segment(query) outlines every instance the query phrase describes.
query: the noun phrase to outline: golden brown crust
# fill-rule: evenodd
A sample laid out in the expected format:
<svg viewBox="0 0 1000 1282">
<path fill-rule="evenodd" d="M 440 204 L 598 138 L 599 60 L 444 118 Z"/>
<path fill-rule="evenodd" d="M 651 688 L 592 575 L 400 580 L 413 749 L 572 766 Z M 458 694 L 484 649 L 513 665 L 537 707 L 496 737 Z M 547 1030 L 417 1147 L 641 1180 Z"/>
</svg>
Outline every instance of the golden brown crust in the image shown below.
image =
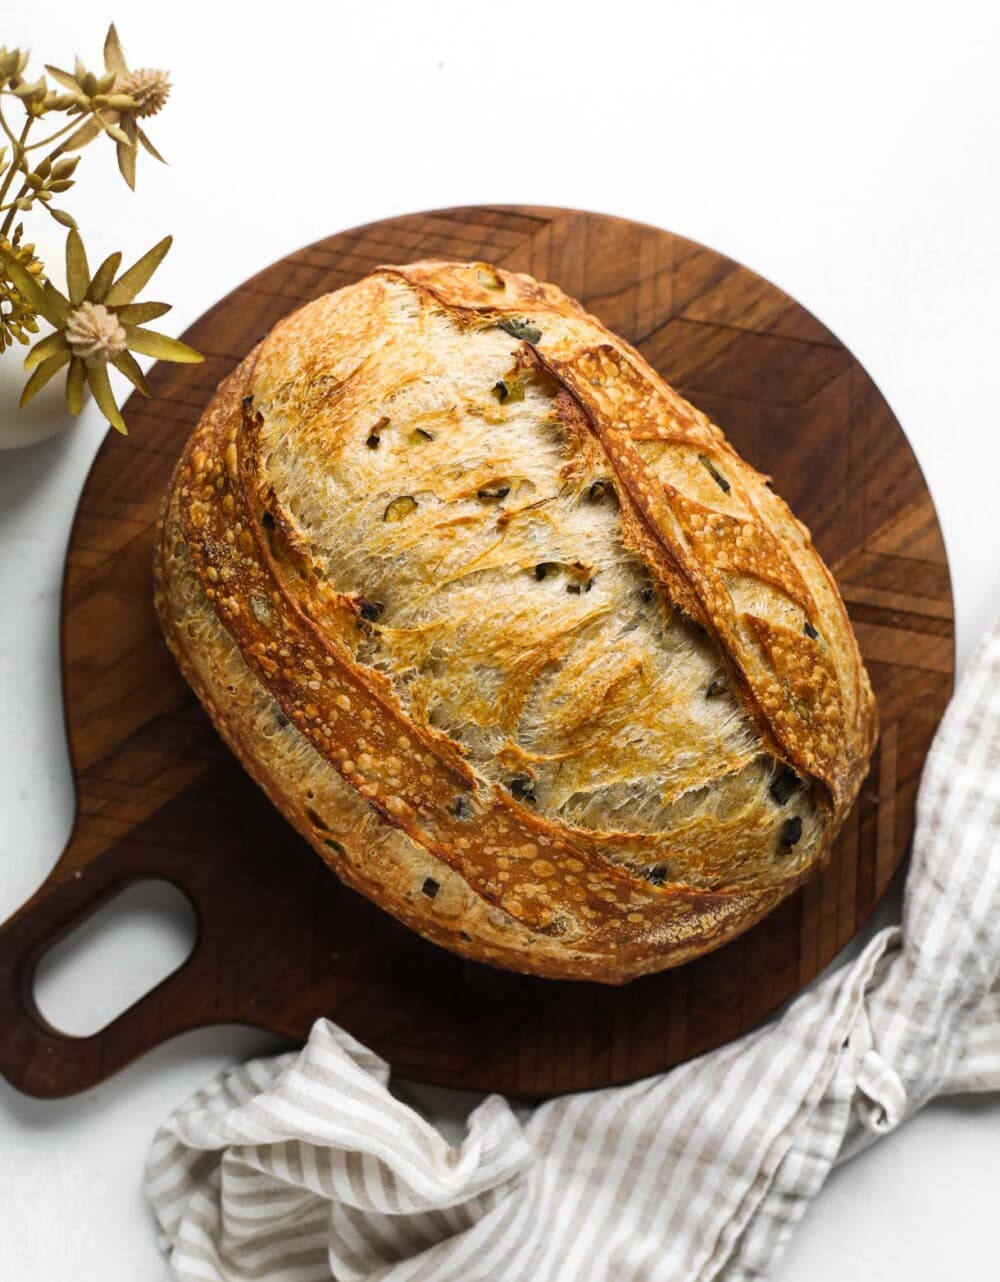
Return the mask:
<svg viewBox="0 0 1000 1282">
<path fill-rule="evenodd" d="M 874 737 L 874 705 L 844 609 L 803 529 L 708 421 L 667 387 L 634 352 L 553 287 L 488 267 L 430 262 L 381 271 L 283 321 L 219 391 L 190 440 L 169 493 L 178 531 L 165 518 L 158 553 L 158 607 L 181 667 L 245 766 L 343 879 L 429 937 L 471 957 L 542 974 L 618 982 L 713 948 L 761 917 L 820 863 L 861 782 Z M 662 791 L 663 822 L 616 826 L 617 803 L 586 824 L 503 786 L 471 746 L 438 727 L 410 675 L 413 643 L 432 625 L 378 628 L 391 652 L 381 671 L 360 657 L 358 636 L 370 605 L 360 593 L 328 579 L 328 551 L 277 457 L 290 441 L 306 451 L 339 440 L 365 404 L 399 404 L 399 365 L 432 339 L 408 331 L 440 320 L 476 342 L 486 369 L 502 321 L 512 379 L 532 380 L 533 433 L 559 432 L 564 490 L 599 469 L 620 503 L 620 558 L 605 576 L 612 587 L 645 567 L 671 619 L 680 611 L 700 625 L 733 686 L 733 716 L 743 719 L 714 749 L 720 764 L 700 780 L 696 763 Z M 569 748 L 532 751 L 528 735 L 518 732 L 540 673 L 570 662 L 584 630 L 603 627 L 611 607 L 539 629 L 536 658 L 526 664 L 531 637 L 510 637 L 494 625 L 502 694 L 475 725 L 508 736 L 492 758 L 556 777 L 560 756 L 593 770 L 578 742 L 589 720 L 612 739 L 628 697 L 618 685 L 648 681 L 648 652 L 600 685 L 589 665 L 593 700 L 578 717 L 553 716 Z M 382 867 L 351 838 L 335 853 L 308 816 L 295 782 L 268 769 L 240 699 L 227 704 L 205 673 L 230 645 L 312 754 L 310 770 L 336 772 L 380 831 L 391 836 L 394 863 Z M 802 812 L 808 832 L 801 857 L 770 856 L 782 816 L 767 799 L 766 761 L 793 765 L 802 782 Z M 196 579 L 231 641 L 198 642 L 177 626 L 180 601 Z M 412 895 L 413 868 L 437 868 L 463 909 L 444 924 L 433 904 Z M 433 529 L 445 556 L 476 523 L 461 486 Z M 520 548 L 512 528 L 545 499 L 501 511 L 495 538 Z M 689 805 L 700 781 L 717 789 L 723 821 Z M 639 750 L 617 748 L 625 774 L 661 769 Z M 695 721 L 676 742 L 683 757 L 701 734 Z M 182 527 L 184 567 L 170 550 Z M 510 490 L 479 486 L 486 503 Z M 681 874 L 648 876 L 651 861 Z M 490 565 L 491 546 L 473 558 L 479 568 Z M 437 648 L 449 627 L 434 623 Z M 637 718 L 652 735 L 652 712 Z M 420 505 L 405 493 L 405 514 Z M 490 416 L 489 403 L 466 412 Z"/>
</svg>

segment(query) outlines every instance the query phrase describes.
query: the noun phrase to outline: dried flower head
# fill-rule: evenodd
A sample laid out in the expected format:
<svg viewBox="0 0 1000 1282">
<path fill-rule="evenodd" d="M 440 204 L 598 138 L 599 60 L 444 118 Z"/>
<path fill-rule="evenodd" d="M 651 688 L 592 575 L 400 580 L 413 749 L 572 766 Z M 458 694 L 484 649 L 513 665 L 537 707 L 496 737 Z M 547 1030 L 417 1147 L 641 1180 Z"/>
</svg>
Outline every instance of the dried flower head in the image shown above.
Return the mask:
<svg viewBox="0 0 1000 1282">
<path fill-rule="evenodd" d="M 153 157 L 163 163 L 163 158 L 138 123 L 139 119 L 151 117 L 161 110 L 167 99 L 170 89 L 169 77 L 166 72 L 153 69 L 129 70 L 116 29 L 113 24 L 109 28 L 104 47 L 104 61 L 108 74 L 114 73 L 113 85 L 116 95 L 128 97 L 132 105 L 120 108 L 116 127 L 117 157 L 120 171 L 130 187 L 135 186 L 135 165 L 139 144 Z"/>
<path fill-rule="evenodd" d="M 22 406 L 67 364 L 66 400 L 71 413 L 78 414 L 82 407 L 84 384 L 88 385 L 98 406 L 112 426 L 124 434 L 127 430 L 113 395 L 108 374 L 109 364 L 123 374 L 144 396 L 151 394 L 133 352 L 171 361 L 196 362 L 204 358 L 185 343 L 144 327 L 146 323 L 169 311 L 167 303 L 134 301 L 170 248 L 171 237 L 164 238 L 123 273 L 117 274 L 122 254 L 114 253 L 91 275 L 80 234 L 72 229 L 67 237 L 66 266 L 68 298 L 47 281 L 42 285 L 0 246 L 0 268 L 7 271 L 34 311 L 52 325 L 55 331 L 36 343 L 24 362 L 31 374 L 22 394 Z"/>
<path fill-rule="evenodd" d="M 134 100 L 137 106 L 129 112 L 137 119 L 145 118 L 155 115 L 165 106 L 171 89 L 169 74 L 159 69 L 144 68 L 135 70 L 128 70 L 116 76 L 114 87 L 116 93 L 126 95 Z"/>
<path fill-rule="evenodd" d="M 127 349 L 127 334 L 118 317 L 103 304 L 84 300 L 69 315 L 64 330 L 66 342 L 73 356 L 80 357 L 88 367 L 108 363 Z"/>
<path fill-rule="evenodd" d="M 78 58 L 72 72 L 50 65 L 46 68 L 67 92 L 68 111 L 87 117 L 80 127 L 63 145 L 63 150 L 74 150 L 87 144 L 103 132 L 115 141 L 119 168 L 128 185 L 134 189 L 137 151 L 140 145 L 157 160 L 164 161 L 137 121 L 157 114 L 166 103 L 171 88 L 168 74 L 162 70 L 147 68 L 132 70 L 127 65 L 116 29 L 113 24 L 109 28 L 104 46 L 105 73 L 101 76 L 90 72 Z"/>
</svg>

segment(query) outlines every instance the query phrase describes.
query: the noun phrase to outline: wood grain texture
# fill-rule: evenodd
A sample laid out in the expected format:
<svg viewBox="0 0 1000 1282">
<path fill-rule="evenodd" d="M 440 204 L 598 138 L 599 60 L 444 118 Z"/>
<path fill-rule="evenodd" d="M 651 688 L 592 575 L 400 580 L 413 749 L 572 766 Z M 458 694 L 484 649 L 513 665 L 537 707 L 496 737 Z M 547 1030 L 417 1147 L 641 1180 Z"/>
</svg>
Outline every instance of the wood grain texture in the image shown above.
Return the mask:
<svg viewBox="0 0 1000 1282">
<path fill-rule="evenodd" d="M 0 1070 L 19 1090 L 54 1097 L 86 1089 L 173 1034 L 208 1023 L 241 1021 L 301 1040 L 316 1017 L 328 1014 L 412 1077 L 449 1085 L 534 1096 L 636 1079 L 706 1051 L 751 1028 L 808 983 L 863 924 L 902 860 L 912 834 L 916 788 L 924 756 L 951 691 L 954 661 L 951 590 L 946 557 L 930 496 L 904 434 L 877 389 L 848 351 L 810 314 L 756 274 L 691 241 L 621 219 L 555 209 L 473 207 L 405 216 L 342 233 L 276 262 L 212 308 L 184 336 L 208 355 L 202 366 L 156 366 L 149 376 L 155 399 L 125 407 L 132 436 L 105 441 L 84 488 L 67 555 L 63 610 L 64 698 L 78 801 L 75 831 L 49 880 L 0 931 Z M 878 697 L 883 733 L 871 771 L 824 873 L 742 938 L 695 963 L 615 989 L 514 975 L 465 962 L 427 943 L 340 885 L 230 758 L 174 667 L 159 633 L 151 602 L 152 526 L 169 471 L 216 384 L 282 315 L 309 299 L 357 279 L 377 264 L 434 256 L 486 260 L 556 282 L 635 345 L 669 382 L 712 417 L 751 463 L 772 475 L 839 579 Z M 199 919 L 198 942 L 187 963 L 100 1033 L 88 1038 L 68 1038 L 45 1024 L 31 997 L 35 966 L 53 941 L 132 879 L 166 877 L 189 895 Z"/>
</svg>

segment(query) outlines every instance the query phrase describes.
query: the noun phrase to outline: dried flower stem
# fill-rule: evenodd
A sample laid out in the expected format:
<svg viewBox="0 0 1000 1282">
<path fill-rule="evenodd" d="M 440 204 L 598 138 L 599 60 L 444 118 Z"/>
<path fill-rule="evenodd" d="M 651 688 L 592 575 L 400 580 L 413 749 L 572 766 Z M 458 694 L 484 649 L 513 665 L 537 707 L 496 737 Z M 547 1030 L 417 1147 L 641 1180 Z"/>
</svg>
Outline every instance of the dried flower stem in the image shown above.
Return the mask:
<svg viewBox="0 0 1000 1282">
<path fill-rule="evenodd" d="M 24 154 L 34 151 L 51 143 L 62 137 L 78 126 L 78 120 L 72 119 L 67 124 L 47 138 L 33 143 L 29 146 L 24 146 L 23 149 Z M 49 159 L 53 159 L 62 151 L 52 153 Z"/>
<path fill-rule="evenodd" d="M 0 121 L 15 147 L 15 155 L 25 156 L 29 153 L 52 142 L 77 128 L 80 122 L 74 117 L 65 126 L 49 137 L 29 146 L 26 141 L 34 120 L 30 115 L 26 119 L 19 138 L 15 138 L 8 127 L 0 106 Z M 11 182 L 18 169 L 12 162 L 0 190 L 0 213 L 6 212 L 6 216 L 0 228 L 0 236 L 8 236 L 18 208 L 17 201 L 26 195 L 30 189 L 26 180 L 8 204 L 2 204 Z M 51 163 L 60 157 L 65 149 L 65 144 L 54 149 L 45 159 Z M 0 91 L 1 100 L 4 91 Z"/>
<path fill-rule="evenodd" d="M 21 138 L 16 138 L 9 126 L 3 111 L 2 104 L 2 99 L 0 99 L 0 125 L 11 141 L 16 147 L 22 145 L 25 136 L 30 127 L 31 121 L 30 116 L 25 122 Z"/>
<path fill-rule="evenodd" d="M 2 105 L 0 105 L 0 122 L 5 132 L 14 144 L 15 149 L 23 146 L 31 125 L 30 117 L 25 121 L 20 138 L 15 137 L 3 116 Z M 11 184 L 14 175 L 17 171 L 12 162 L 0 186 L 0 202 L 2 202 Z M 7 234 L 9 228 L 6 222 L 0 234 Z"/>
</svg>

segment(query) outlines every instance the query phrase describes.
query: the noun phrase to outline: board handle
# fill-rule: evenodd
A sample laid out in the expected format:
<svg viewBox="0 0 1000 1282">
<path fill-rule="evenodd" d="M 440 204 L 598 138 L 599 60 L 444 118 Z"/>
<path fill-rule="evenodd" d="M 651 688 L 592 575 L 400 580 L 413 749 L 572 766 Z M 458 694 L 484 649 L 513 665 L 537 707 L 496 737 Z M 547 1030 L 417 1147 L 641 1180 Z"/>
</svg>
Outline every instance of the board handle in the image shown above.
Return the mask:
<svg viewBox="0 0 1000 1282">
<path fill-rule="evenodd" d="M 69 849 L 54 874 L 0 930 L 0 1074 L 18 1090 L 37 1098 L 59 1098 L 85 1090 L 118 1071 L 150 1047 L 202 1021 L 192 1017 L 190 994 L 199 990 L 205 959 L 202 915 L 192 890 L 159 866 L 155 870 L 136 865 L 134 854 L 114 845 L 91 862 L 72 871 L 65 870 Z M 57 1030 L 44 1018 L 34 998 L 34 982 L 38 964 L 53 945 L 130 884 L 145 880 L 165 880 L 179 888 L 191 904 L 197 924 L 194 947 L 183 963 L 107 1025 L 92 1035 L 79 1037 Z"/>
</svg>

